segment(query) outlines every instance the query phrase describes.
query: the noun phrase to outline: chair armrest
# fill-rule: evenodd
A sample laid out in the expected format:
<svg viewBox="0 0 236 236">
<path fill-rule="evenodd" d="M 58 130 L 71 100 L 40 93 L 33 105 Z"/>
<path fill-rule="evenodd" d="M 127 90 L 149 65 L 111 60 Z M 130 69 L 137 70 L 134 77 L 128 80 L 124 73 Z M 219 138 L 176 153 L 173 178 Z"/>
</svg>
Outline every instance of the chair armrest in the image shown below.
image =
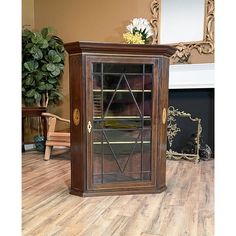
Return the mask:
<svg viewBox="0 0 236 236">
<path fill-rule="evenodd" d="M 70 123 L 70 120 L 62 118 L 56 115 L 49 113 L 42 113 L 42 116 L 48 117 L 52 117 L 64 122 Z"/>
</svg>

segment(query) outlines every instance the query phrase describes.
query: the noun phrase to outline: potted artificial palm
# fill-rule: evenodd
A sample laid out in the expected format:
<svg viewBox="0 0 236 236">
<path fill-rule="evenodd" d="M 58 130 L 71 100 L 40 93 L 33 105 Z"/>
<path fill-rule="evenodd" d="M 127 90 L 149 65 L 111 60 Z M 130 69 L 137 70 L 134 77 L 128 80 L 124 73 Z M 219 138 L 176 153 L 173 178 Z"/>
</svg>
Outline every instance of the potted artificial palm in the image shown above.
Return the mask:
<svg viewBox="0 0 236 236">
<path fill-rule="evenodd" d="M 27 28 L 23 28 L 22 37 L 22 100 L 23 106 L 30 107 L 46 107 L 50 104 L 57 104 L 63 97 L 61 92 L 60 85 L 61 78 L 64 70 L 64 51 L 63 41 L 58 37 L 52 34 L 52 29 L 49 27 L 45 27 L 39 32 L 35 32 Z M 40 135 L 34 138 L 41 140 L 45 137 L 40 137 Z"/>
</svg>

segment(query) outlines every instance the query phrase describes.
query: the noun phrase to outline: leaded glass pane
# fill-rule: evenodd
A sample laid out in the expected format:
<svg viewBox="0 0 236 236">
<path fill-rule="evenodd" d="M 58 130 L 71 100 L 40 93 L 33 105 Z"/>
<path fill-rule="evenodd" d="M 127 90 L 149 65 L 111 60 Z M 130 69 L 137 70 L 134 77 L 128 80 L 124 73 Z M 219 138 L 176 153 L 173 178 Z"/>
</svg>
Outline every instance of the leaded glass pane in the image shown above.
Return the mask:
<svg viewBox="0 0 236 236">
<path fill-rule="evenodd" d="M 152 90 L 153 64 L 135 64 L 101 63 L 93 63 L 92 75 L 93 81 L 93 184 L 99 184 L 120 182 L 141 181 L 147 181 L 151 179 L 151 124 L 152 116 L 151 112 L 152 104 Z"/>
</svg>

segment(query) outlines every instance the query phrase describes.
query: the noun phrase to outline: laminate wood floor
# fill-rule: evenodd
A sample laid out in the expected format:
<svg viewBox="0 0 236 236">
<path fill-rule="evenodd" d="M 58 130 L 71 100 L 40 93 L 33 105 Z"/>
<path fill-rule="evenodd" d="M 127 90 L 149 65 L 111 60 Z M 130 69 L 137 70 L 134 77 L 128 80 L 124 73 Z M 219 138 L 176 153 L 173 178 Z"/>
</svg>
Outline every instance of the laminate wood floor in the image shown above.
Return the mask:
<svg viewBox="0 0 236 236">
<path fill-rule="evenodd" d="M 61 150 L 54 150 L 52 158 L 48 161 L 43 161 L 43 155 L 35 151 L 28 151 L 22 154 L 22 235 L 59 236 L 108 236 L 113 235 L 136 236 L 214 236 L 214 160 L 203 161 L 198 164 L 186 161 L 167 161 L 167 190 L 160 194 L 125 195 L 119 196 L 93 197 L 83 198 L 69 194 L 70 184 L 70 168 L 69 151 L 65 152 Z"/>
</svg>

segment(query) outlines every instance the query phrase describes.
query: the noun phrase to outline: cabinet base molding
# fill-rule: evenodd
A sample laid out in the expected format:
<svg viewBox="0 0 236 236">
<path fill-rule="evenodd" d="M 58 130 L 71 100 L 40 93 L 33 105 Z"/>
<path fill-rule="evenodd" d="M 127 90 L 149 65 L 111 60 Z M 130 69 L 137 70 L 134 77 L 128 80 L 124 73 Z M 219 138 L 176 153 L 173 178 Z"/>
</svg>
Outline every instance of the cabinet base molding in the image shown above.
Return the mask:
<svg viewBox="0 0 236 236">
<path fill-rule="evenodd" d="M 77 189 L 73 189 L 73 187 L 70 191 L 70 194 L 82 197 L 88 197 L 105 196 L 112 196 L 125 195 L 142 194 L 158 194 L 164 192 L 167 188 L 167 186 L 164 186 L 158 189 L 142 189 L 132 190 L 114 191 L 85 191 L 83 192 Z"/>
</svg>

